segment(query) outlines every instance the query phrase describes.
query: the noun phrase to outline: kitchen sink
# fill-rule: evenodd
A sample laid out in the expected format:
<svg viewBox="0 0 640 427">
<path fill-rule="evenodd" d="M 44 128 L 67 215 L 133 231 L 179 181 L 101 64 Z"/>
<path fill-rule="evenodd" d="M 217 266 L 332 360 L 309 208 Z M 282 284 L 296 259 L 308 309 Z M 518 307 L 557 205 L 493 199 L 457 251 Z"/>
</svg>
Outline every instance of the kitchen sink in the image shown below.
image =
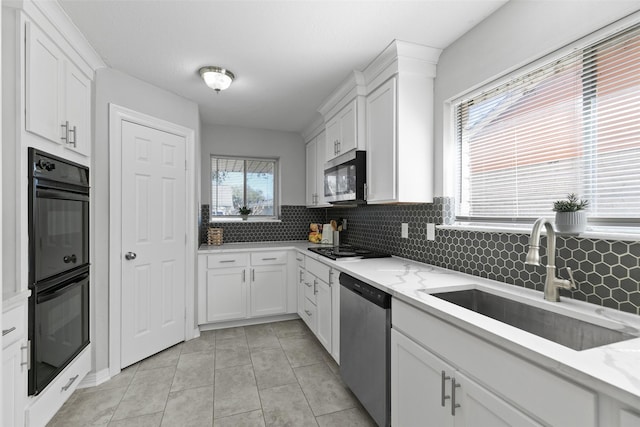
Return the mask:
<svg viewBox="0 0 640 427">
<path fill-rule="evenodd" d="M 607 328 L 510 299 L 476 289 L 465 290 L 431 294 L 434 296 L 478 313 L 578 351 L 584 350 L 635 338 L 636 336 L 620 331 Z"/>
</svg>

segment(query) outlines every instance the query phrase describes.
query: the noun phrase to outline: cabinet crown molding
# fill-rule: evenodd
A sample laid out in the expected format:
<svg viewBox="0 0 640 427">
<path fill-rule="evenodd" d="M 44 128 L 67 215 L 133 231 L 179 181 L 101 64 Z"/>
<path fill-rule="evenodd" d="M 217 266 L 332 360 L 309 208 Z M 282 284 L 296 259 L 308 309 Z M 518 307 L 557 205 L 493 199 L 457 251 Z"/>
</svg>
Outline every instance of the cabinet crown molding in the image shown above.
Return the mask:
<svg viewBox="0 0 640 427">
<path fill-rule="evenodd" d="M 316 115 L 315 119 L 301 131 L 301 134 L 305 143 L 305 144 L 318 135 L 325 129 L 325 124 L 324 120 L 322 116 Z"/>
<path fill-rule="evenodd" d="M 357 96 L 365 96 L 366 94 L 365 80 L 364 75 L 361 71 L 353 70 L 347 77 L 322 104 L 318 107 L 317 111 L 321 113 L 325 118 L 325 120 L 330 119 L 333 114 L 329 113 L 338 111 L 346 104 Z"/>
<path fill-rule="evenodd" d="M 367 87 L 372 82 L 380 77 L 385 80 L 395 73 L 407 72 L 421 74 L 427 77 L 435 78 L 436 74 L 436 65 L 443 50 L 428 46 L 399 40 L 394 40 L 375 58 L 367 65 L 363 71 L 365 80 Z"/>
<path fill-rule="evenodd" d="M 26 13 L 48 32 L 48 24 L 59 33 L 62 38 L 88 66 L 94 71 L 98 69 L 107 67 L 106 64 L 64 10 L 57 0 L 36 1 L 32 0 L 16 0 L 6 2 L 11 7 L 22 10 Z M 64 50 L 68 48 L 65 46 L 58 46 Z M 46 26 L 43 20 L 46 20 Z"/>
</svg>

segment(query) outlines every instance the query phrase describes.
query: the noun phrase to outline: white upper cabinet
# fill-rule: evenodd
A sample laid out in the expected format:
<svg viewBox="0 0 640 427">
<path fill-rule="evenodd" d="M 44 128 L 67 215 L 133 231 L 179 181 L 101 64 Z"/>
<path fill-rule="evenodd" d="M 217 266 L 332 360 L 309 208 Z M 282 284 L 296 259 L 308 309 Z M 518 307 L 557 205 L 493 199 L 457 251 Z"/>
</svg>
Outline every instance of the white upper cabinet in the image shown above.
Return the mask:
<svg viewBox="0 0 640 427">
<path fill-rule="evenodd" d="M 26 106 L 26 129 L 31 132 L 56 143 L 61 143 L 61 137 L 63 133 L 61 129 L 60 112 L 63 91 L 62 86 L 63 80 L 61 76 L 63 69 L 63 54 L 51 40 L 34 24 L 26 22 L 26 68 L 25 72 Z"/>
<path fill-rule="evenodd" d="M 89 156 L 91 144 L 91 79 L 65 55 L 64 51 L 57 46 L 34 22 L 25 21 L 26 41 L 25 51 L 26 59 L 24 78 L 25 86 L 25 128 L 29 132 L 85 156 Z"/>
<path fill-rule="evenodd" d="M 429 203 L 433 201 L 433 85 L 435 69 L 440 50 L 404 42 L 395 41 L 363 71 L 367 84 L 366 112 L 367 188 L 367 203 Z"/>
<path fill-rule="evenodd" d="M 358 148 L 358 143 L 357 100 L 354 99 L 335 115 L 326 125 L 326 159 L 330 160 Z"/>
<path fill-rule="evenodd" d="M 326 140 L 325 153 L 325 161 L 329 162 L 355 150 L 365 150 L 365 131 L 364 127 L 365 121 L 365 90 L 363 74 L 355 70 L 348 77 L 323 103 L 318 109 L 325 119 Z M 338 160 L 333 164 L 341 162 Z"/>
<path fill-rule="evenodd" d="M 319 135 L 308 142 L 306 146 L 306 203 L 307 207 L 326 207 L 331 205 L 325 202 L 324 197 L 324 174 L 326 134 L 323 130 Z"/>
</svg>

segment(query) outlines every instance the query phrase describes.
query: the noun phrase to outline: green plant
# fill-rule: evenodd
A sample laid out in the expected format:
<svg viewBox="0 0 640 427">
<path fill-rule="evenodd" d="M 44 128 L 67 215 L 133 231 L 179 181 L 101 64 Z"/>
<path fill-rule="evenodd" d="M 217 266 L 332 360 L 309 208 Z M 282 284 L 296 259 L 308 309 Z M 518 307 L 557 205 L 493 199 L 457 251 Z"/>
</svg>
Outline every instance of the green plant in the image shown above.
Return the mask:
<svg viewBox="0 0 640 427">
<path fill-rule="evenodd" d="M 574 192 L 568 195 L 566 200 L 558 200 L 553 203 L 553 211 L 558 212 L 574 212 L 586 209 L 589 204 L 589 200 L 580 200 Z"/>
<path fill-rule="evenodd" d="M 240 215 L 247 215 L 251 214 L 252 210 L 252 209 L 246 207 L 248 206 L 242 206 L 239 210 Z"/>
</svg>

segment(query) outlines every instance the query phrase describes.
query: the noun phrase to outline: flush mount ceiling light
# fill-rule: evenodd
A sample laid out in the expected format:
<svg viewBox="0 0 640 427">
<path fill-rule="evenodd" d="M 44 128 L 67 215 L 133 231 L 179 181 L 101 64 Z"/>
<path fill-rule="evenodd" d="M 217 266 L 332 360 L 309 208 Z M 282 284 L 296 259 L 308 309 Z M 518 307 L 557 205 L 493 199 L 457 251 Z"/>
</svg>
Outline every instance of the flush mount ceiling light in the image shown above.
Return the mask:
<svg viewBox="0 0 640 427">
<path fill-rule="evenodd" d="M 207 67 L 202 67 L 199 71 L 200 74 L 207 86 L 219 93 L 222 90 L 226 90 L 231 84 L 235 77 L 233 73 L 226 69 L 220 67 L 214 66 L 205 66 Z"/>
</svg>

